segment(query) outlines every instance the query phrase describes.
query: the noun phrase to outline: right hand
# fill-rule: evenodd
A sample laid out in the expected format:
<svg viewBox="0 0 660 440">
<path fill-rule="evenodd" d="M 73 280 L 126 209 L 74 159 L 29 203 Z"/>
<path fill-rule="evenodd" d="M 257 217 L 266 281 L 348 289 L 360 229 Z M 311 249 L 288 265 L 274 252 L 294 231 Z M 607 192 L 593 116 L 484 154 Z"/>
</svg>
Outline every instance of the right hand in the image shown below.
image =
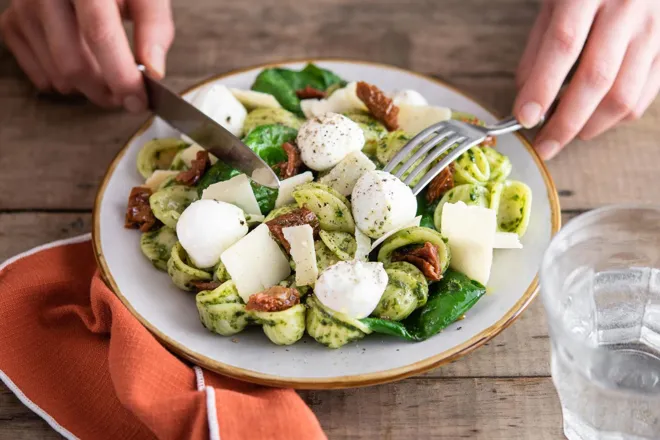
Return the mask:
<svg viewBox="0 0 660 440">
<path fill-rule="evenodd" d="M 535 148 L 544 159 L 551 159 L 576 136 L 585 140 L 594 138 L 622 121 L 639 118 L 654 100 L 660 89 L 660 0 L 545 0 L 534 26 L 517 72 L 519 91 L 514 107 L 514 114 L 525 128 L 535 126 L 554 101 L 573 66 L 576 72 L 571 78 L 554 113 L 535 138 Z"/>
<path fill-rule="evenodd" d="M 0 33 L 19 64 L 33 83 L 41 90 L 55 90 L 65 95 L 77 91 L 85 95 L 94 103 L 103 107 L 116 107 L 121 105 L 131 112 L 138 112 L 147 108 L 147 99 L 141 74 L 137 69 L 135 58 L 147 66 L 157 77 L 165 74 L 165 58 L 174 36 L 174 28 L 169 0 L 13 0 L 9 8 L 0 15 Z M 123 18 L 133 20 L 136 56 L 132 54 L 122 23 Z"/>
</svg>

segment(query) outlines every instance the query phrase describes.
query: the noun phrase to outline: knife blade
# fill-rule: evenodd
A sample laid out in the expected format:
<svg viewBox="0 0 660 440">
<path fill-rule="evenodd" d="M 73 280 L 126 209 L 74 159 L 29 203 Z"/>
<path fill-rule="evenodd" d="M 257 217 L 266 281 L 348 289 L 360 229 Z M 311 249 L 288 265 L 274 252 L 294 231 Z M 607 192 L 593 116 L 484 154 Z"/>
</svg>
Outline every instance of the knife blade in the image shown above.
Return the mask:
<svg viewBox="0 0 660 440">
<path fill-rule="evenodd" d="M 137 67 L 142 72 L 149 102 L 148 106 L 150 110 L 174 128 L 180 131 L 223 162 L 243 172 L 254 181 L 259 184 L 272 188 L 279 188 L 279 179 L 270 166 L 265 162 L 239 139 L 219 124 L 153 77 L 142 64 Z"/>
</svg>

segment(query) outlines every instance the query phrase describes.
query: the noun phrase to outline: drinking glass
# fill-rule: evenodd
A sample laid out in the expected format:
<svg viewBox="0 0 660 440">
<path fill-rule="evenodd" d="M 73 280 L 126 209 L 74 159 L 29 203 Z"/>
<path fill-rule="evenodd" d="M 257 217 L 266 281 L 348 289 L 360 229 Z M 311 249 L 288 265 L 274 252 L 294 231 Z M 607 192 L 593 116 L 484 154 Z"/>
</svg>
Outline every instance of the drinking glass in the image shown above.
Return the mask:
<svg viewBox="0 0 660 440">
<path fill-rule="evenodd" d="M 571 440 L 589 440 L 593 439 L 622 440 L 660 439 L 660 207 L 633 205 L 617 205 L 591 211 L 572 220 L 554 238 L 544 256 L 540 276 L 543 303 L 546 310 L 552 346 L 552 377 L 561 402 L 566 437 Z"/>
</svg>

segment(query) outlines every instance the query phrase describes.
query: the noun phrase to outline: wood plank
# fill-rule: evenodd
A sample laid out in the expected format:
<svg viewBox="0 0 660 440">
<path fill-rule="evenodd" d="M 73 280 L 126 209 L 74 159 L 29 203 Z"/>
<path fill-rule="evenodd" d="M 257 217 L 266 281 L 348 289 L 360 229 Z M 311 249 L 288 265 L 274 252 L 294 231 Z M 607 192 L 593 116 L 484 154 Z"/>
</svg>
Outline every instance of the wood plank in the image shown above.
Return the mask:
<svg viewBox="0 0 660 440">
<path fill-rule="evenodd" d="M 411 379 L 398 383 L 351 390 L 327 391 L 306 391 L 301 394 L 318 417 L 329 439 L 346 439 L 370 438 L 378 439 L 451 439 L 466 438 L 496 440 L 501 439 L 532 439 L 537 440 L 562 438 L 560 408 L 551 378 L 527 378 L 518 379 Z"/>
<path fill-rule="evenodd" d="M 351 390 L 325 391 L 305 391 L 300 393 L 316 414 L 329 438 L 336 440 L 364 438 L 393 439 L 448 439 L 467 438 L 495 440 L 500 439 L 532 439 L 537 440 L 561 438 L 561 414 L 551 378 L 497 379 L 407 379 L 398 383 Z M 50 439 L 61 438 L 47 424 L 20 403 L 4 386 L 0 385 L 0 439 Z"/>
<path fill-rule="evenodd" d="M 0 262 L 14 255 L 46 243 L 83 234 L 91 231 L 91 213 L 65 213 L 61 214 L 45 213 L 13 213 L 11 214 L 0 214 Z"/>
<path fill-rule="evenodd" d="M 540 298 L 537 298 L 521 316 L 509 327 L 490 341 L 464 357 L 426 373 L 428 377 L 517 377 L 550 376 L 550 343 L 548 335 L 546 316 Z"/>
<path fill-rule="evenodd" d="M 562 209 L 587 209 L 614 203 L 637 202 L 660 204 L 660 192 L 656 191 L 657 185 L 657 166 L 660 158 L 657 140 L 660 136 L 660 100 L 656 100 L 644 117 L 640 120 L 624 124 L 590 142 L 576 141 L 549 163 L 549 168 L 559 189 L 571 189 L 573 194 L 569 197 L 563 197 L 561 201 Z"/>
<path fill-rule="evenodd" d="M 185 69 L 185 73 L 209 72 L 266 61 L 315 56 L 345 57 L 359 59 L 365 58 L 420 70 L 480 74 L 512 70 L 522 51 L 521 43 L 526 36 L 536 13 L 539 3 L 520 0 L 499 1 L 496 8 L 487 0 L 447 0 L 440 9 L 432 0 L 396 1 L 364 0 L 357 2 L 346 0 L 316 0 L 313 7 L 301 8 L 297 1 L 263 0 L 249 3 L 239 0 L 224 1 L 222 8 L 213 7 L 212 2 L 190 9 L 184 1 L 173 2 L 177 25 L 177 38 L 172 49 L 172 58 L 190 60 L 184 65 L 170 63 L 171 69 Z"/>
<path fill-rule="evenodd" d="M 64 438 L 55 431 L 42 419 L 22 404 L 14 394 L 0 382 L 0 440 L 21 440 L 42 439 L 47 440 Z"/>
</svg>

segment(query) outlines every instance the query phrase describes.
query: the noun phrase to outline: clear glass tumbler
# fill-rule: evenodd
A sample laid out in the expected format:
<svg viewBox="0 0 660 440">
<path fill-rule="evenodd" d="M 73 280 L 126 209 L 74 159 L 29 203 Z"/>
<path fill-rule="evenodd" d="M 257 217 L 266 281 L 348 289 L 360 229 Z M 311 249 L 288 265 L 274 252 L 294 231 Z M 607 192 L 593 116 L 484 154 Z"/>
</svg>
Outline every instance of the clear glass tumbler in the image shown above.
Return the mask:
<svg viewBox="0 0 660 440">
<path fill-rule="evenodd" d="M 562 406 L 565 436 L 571 440 L 607 439 L 612 440 L 660 439 L 660 207 L 632 205 L 617 205 L 588 212 L 572 220 L 554 238 L 544 257 L 540 277 L 543 302 L 547 313 L 552 347 L 552 375 Z"/>
</svg>

